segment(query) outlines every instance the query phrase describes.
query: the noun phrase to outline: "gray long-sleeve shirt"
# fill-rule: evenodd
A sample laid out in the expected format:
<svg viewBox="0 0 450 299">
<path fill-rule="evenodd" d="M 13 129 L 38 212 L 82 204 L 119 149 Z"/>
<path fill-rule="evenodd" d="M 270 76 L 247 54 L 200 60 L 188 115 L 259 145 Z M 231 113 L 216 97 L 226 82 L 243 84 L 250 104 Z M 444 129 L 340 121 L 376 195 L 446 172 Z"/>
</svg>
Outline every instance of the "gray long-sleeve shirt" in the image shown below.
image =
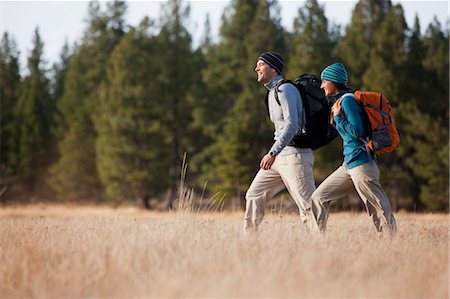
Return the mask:
<svg viewBox="0 0 450 299">
<path fill-rule="evenodd" d="M 265 84 L 266 87 L 269 91 L 268 103 L 270 118 L 275 127 L 274 138 L 275 141 L 269 152 L 271 152 L 277 155 L 286 155 L 296 153 L 301 153 L 312 152 L 312 150 L 308 148 L 298 148 L 288 145 L 294 136 L 300 134 L 303 127 L 304 116 L 303 109 L 303 105 L 300 94 L 296 87 L 291 84 L 283 84 L 278 87 L 278 97 L 280 105 L 277 102 L 275 98 L 275 86 L 284 78 L 280 75 L 272 79 L 269 83 Z"/>
</svg>

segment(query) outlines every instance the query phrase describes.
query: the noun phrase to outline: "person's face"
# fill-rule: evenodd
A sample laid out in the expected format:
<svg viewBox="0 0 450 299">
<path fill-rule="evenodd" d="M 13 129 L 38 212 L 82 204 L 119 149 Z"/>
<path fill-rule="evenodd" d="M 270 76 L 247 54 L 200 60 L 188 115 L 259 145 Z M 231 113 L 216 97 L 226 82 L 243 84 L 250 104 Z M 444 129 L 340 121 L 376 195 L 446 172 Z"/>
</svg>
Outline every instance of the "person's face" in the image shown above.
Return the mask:
<svg viewBox="0 0 450 299">
<path fill-rule="evenodd" d="M 333 82 L 325 80 L 322 80 L 321 87 L 324 91 L 326 96 L 331 96 L 338 93 L 339 91 L 336 87 L 336 86 Z"/>
<path fill-rule="evenodd" d="M 266 84 L 270 82 L 277 74 L 277 71 L 271 67 L 266 63 L 262 60 L 258 60 L 256 64 L 255 71 L 257 74 L 257 80 L 259 83 Z"/>
</svg>

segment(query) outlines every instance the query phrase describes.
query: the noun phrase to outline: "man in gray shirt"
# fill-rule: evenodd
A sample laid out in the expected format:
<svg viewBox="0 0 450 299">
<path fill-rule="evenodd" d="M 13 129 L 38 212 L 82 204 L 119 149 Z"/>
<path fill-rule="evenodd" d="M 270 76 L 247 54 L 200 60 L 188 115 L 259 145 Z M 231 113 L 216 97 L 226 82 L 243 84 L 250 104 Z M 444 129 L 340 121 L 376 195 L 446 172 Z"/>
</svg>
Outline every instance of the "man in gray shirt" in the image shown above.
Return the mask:
<svg viewBox="0 0 450 299">
<path fill-rule="evenodd" d="M 251 184 L 246 194 L 246 207 L 244 225 L 244 231 L 249 232 L 257 229 L 264 216 L 265 202 L 286 188 L 298 206 L 301 220 L 302 222 L 311 224 L 311 196 L 315 189 L 313 171 L 314 159 L 312 150 L 308 148 L 300 148 L 289 145 L 294 136 L 301 134 L 305 126 L 304 122 L 305 116 L 301 96 L 297 88 L 291 83 L 279 84 L 284 80 L 282 74 L 284 67 L 284 60 L 280 54 L 275 52 L 265 52 L 257 59 L 255 70 L 257 74 L 257 81 L 262 84 L 269 90 L 268 99 L 268 107 L 270 118 L 275 127 L 274 142 L 268 153 L 261 159 L 260 169 Z"/>
</svg>

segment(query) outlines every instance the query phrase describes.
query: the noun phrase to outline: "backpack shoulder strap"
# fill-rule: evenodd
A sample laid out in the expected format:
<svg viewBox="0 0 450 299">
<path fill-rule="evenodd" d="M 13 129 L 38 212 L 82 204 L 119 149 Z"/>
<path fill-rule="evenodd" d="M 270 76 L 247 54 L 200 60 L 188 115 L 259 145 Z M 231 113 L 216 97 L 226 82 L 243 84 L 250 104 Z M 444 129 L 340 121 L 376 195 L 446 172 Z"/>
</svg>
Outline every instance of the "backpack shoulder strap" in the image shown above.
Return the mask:
<svg viewBox="0 0 450 299">
<path fill-rule="evenodd" d="M 348 96 L 352 97 L 356 100 L 357 100 L 356 96 L 352 93 L 346 93 L 344 94 L 343 94 L 340 98 L 336 100 L 335 105 L 337 105 L 339 108 L 342 104 L 342 100 L 344 99 L 344 97 Z M 333 121 L 330 122 L 333 123 Z M 332 120 L 332 117 L 331 118 Z"/>
<path fill-rule="evenodd" d="M 274 86 L 275 99 L 279 106 L 281 106 L 278 95 L 279 88 L 282 84 L 289 83 L 293 84 L 297 89 L 297 85 L 293 82 L 290 80 L 284 79 L 280 81 Z M 265 97 L 265 103 L 268 114 L 269 116 L 270 114 L 268 102 L 270 90 L 268 90 Z"/>
<path fill-rule="evenodd" d="M 357 99 L 354 93 L 348 92 L 350 93 L 346 93 L 341 96 L 340 98 L 341 102 L 344 98 L 345 97 L 349 96 L 354 98 L 356 101 Z"/>
<path fill-rule="evenodd" d="M 283 79 L 274 86 L 275 98 L 276 102 L 281 106 L 281 104 L 279 100 L 278 94 L 279 88 L 282 84 L 289 83 L 294 84 L 293 82 L 289 80 Z M 269 93 L 268 91 L 267 95 L 267 97 Z"/>
<path fill-rule="evenodd" d="M 270 117 L 270 113 L 268 104 L 269 92 L 270 92 L 269 89 L 266 93 L 265 100 L 265 104 L 267 112 L 267 113 Z"/>
</svg>

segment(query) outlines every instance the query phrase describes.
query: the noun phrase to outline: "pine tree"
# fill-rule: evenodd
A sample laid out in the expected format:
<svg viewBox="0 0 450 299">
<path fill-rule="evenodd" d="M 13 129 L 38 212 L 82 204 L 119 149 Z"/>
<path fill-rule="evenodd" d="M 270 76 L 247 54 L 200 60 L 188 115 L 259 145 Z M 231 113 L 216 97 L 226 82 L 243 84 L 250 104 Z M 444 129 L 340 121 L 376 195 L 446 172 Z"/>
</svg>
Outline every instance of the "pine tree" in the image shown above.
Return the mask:
<svg viewBox="0 0 450 299">
<path fill-rule="evenodd" d="M 98 2 L 94 1 L 89 3 L 88 18 L 88 26 L 82 39 L 81 45 L 75 47 L 73 55 L 71 56 L 64 84 L 64 93 L 58 104 L 59 115 L 58 126 L 58 141 L 59 160 L 52 166 L 50 182 L 61 198 L 74 200 L 98 198 L 101 194 L 101 185 L 97 170 L 97 158 L 95 148 L 95 143 L 97 136 L 94 124 L 94 120 L 98 117 L 96 109 L 99 97 L 99 87 L 105 79 L 105 71 L 109 57 L 125 32 L 124 18 L 126 11 L 126 4 L 120 1 L 108 2 L 106 12 L 102 13 Z"/>
<path fill-rule="evenodd" d="M 248 65 L 256 58 L 252 57 L 247 57 L 247 52 L 245 44 L 248 39 L 249 31 L 255 17 L 256 9 L 259 5 L 260 0 L 232 0 L 222 16 L 222 23 L 220 29 L 220 43 L 210 49 L 206 58 L 207 67 L 203 72 L 203 79 L 209 90 L 210 95 L 214 97 L 213 108 L 205 113 L 206 117 L 204 120 L 205 126 L 210 126 L 210 134 L 215 137 L 223 126 L 222 116 L 228 112 L 233 106 L 237 97 L 243 90 L 241 82 L 248 77 Z"/>
<path fill-rule="evenodd" d="M 52 95 L 56 103 L 63 96 L 64 90 L 64 82 L 68 67 L 69 67 L 70 53 L 69 45 L 66 41 L 61 51 L 59 58 L 60 58 L 59 62 L 55 63 L 52 70 L 53 71 L 52 78 L 51 87 Z"/>
<path fill-rule="evenodd" d="M 155 78 L 155 83 L 159 88 L 157 96 L 160 100 L 160 107 L 164 110 L 164 115 L 162 124 L 170 135 L 171 150 L 167 154 L 171 162 L 167 196 L 170 206 L 175 197 L 172 195 L 176 189 L 179 179 L 181 171 L 181 160 L 185 152 L 189 152 L 189 148 L 192 143 L 189 128 L 192 121 L 192 106 L 190 100 L 191 89 L 195 81 L 200 75 L 200 70 L 195 64 L 195 55 L 192 49 L 192 38 L 185 25 L 189 17 L 190 10 L 189 6 L 183 5 L 181 0 L 170 0 L 163 6 L 160 22 L 161 29 L 156 38 L 159 49 L 158 59 L 154 62 L 159 65 L 159 70 L 158 74 Z"/>
<path fill-rule="evenodd" d="M 424 66 L 424 62 L 426 53 L 421 34 L 420 25 L 418 17 L 416 16 L 414 25 L 407 39 L 407 56 L 405 68 L 405 73 L 408 74 L 405 80 L 400 81 L 400 89 L 402 92 L 402 96 L 409 101 L 413 101 L 420 106 L 427 106 L 421 103 L 428 102 L 426 99 L 428 93 L 427 91 L 431 86 L 427 84 L 429 75 Z"/>
<path fill-rule="evenodd" d="M 214 128 L 214 124 L 210 118 L 209 111 L 214 111 L 216 103 L 213 101 L 214 95 L 210 94 L 208 87 L 202 77 L 202 72 L 207 66 L 206 58 L 215 46 L 212 39 L 209 16 L 207 14 L 204 27 L 204 33 L 199 46 L 193 53 L 193 60 L 197 74 L 192 80 L 191 91 L 187 97 L 191 107 L 191 122 L 188 127 L 189 133 L 188 143 L 186 145 L 189 155 L 189 177 L 194 177 L 193 181 L 189 180 L 190 185 L 195 185 L 197 180 L 200 187 L 204 186 L 205 182 L 201 176 L 201 172 L 205 154 L 205 150 L 211 143 L 214 137 L 212 133 L 212 128 Z"/>
<path fill-rule="evenodd" d="M 220 146 L 218 140 L 224 126 L 226 116 L 232 108 L 238 96 L 242 89 L 237 78 L 247 62 L 245 55 L 246 51 L 243 45 L 243 41 L 250 28 L 258 1 L 256 0 L 246 1 L 232 0 L 222 15 L 222 22 L 219 33 L 220 42 L 207 48 L 204 59 L 206 66 L 202 71 L 202 82 L 205 89 L 201 98 L 201 102 L 194 108 L 194 120 L 197 127 L 199 127 L 209 144 L 193 157 L 192 162 L 193 168 L 200 173 L 198 182 L 201 186 L 206 180 L 213 191 L 220 181 L 216 166 L 212 162 L 214 156 L 219 156 Z"/>
<path fill-rule="evenodd" d="M 449 180 L 448 176 L 449 160 L 448 127 L 442 126 L 435 116 L 427 114 L 419 108 L 415 102 L 405 102 L 400 105 L 396 114 L 401 135 L 401 144 L 396 153 L 400 158 L 396 162 L 391 164 L 396 168 L 389 168 L 389 181 L 392 181 L 394 185 L 390 192 L 394 193 L 396 198 L 411 198 L 413 202 L 415 210 L 449 210 L 449 204 L 448 200 L 449 192 Z"/>
<path fill-rule="evenodd" d="M 102 183 L 105 187 L 107 196 L 111 199 L 117 201 L 128 199 L 137 200 L 146 207 L 150 208 L 150 198 L 156 195 L 168 187 L 170 142 L 169 133 L 163 124 L 164 112 L 163 101 L 158 95 L 159 86 L 155 84 L 148 84 L 148 79 L 161 71 L 158 65 L 154 63 L 159 57 L 158 45 L 155 41 L 155 37 L 148 36 L 146 26 L 142 26 L 138 29 L 132 28 L 123 38 L 112 54 L 107 73 L 107 81 L 101 88 L 100 104 L 98 108 L 100 117 L 96 121 L 96 127 L 98 131 L 97 150 L 99 172 Z"/>
<path fill-rule="evenodd" d="M 441 84 L 434 84 L 429 81 L 431 74 L 426 65 L 426 48 L 421 40 L 419 23 L 417 19 L 411 35 L 407 39 L 407 29 L 403 14 L 403 10 L 400 5 L 395 5 L 389 10 L 376 35 L 375 45 L 371 53 L 370 67 L 364 75 L 364 83 L 367 88 L 382 91 L 387 95 L 394 107 L 395 114 L 398 119 L 397 123 L 401 136 L 401 145 L 397 151 L 387 157 L 381 157 L 380 162 L 382 172 L 389 173 L 389 177 L 384 179 L 386 188 L 390 193 L 395 195 L 392 199 L 395 205 L 397 200 L 406 197 L 412 198 L 415 209 L 437 209 L 448 208 L 443 199 L 448 197 L 448 180 L 445 173 L 448 169 L 448 157 L 443 153 L 448 152 L 448 129 L 442 127 L 437 120 L 426 114 L 434 109 L 430 107 L 430 102 L 434 102 L 430 96 L 430 90 L 439 90 Z"/>
<path fill-rule="evenodd" d="M 51 166 L 50 171 L 49 183 L 60 199 L 66 201 L 93 200 L 99 200 L 102 196 L 100 183 L 97 170 L 95 156 L 96 158 L 95 146 L 96 136 L 92 134 L 93 126 L 89 115 L 91 111 L 81 101 L 75 110 L 70 113 L 70 117 L 64 113 L 64 121 L 70 124 L 65 126 L 60 120 L 61 127 L 58 127 L 58 133 L 62 134 L 58 143 L 59 160 Z M 76 84 L 71 77 L 73 69 L 74 63 L 71 64 L 66 83 Z M 65 96 L 69 96 L 69 93 L 65 92 Z M 67 89 L 71 88 L 66 85 Z"/>
<path fill-rule="evenodd" d="M 337 44 L 338 32 L 338 28 L 330 28 L 323 7 L 315 0 L 308 0 L 303 7 L 299 9 L 297 18 L 294 21 L 294 30 L 292 38 L 292 46 L 289 55 L 290 56 L 288 68 L 289 77 L 294 78 L 300 74 L 306 73 L 319 74 L 324 67 L 332 63 L 336 60 L 335 55 L 335 48 Z"/>
<path fill-rule="evenodd" d="M 201 39 L 200 45 L 199 47 L 203 55 L 204 54 L 205 55 L 210 47 L 211 47 L 213 43 L 211 33 L 211 29 L 210 18 L 209 14 L 207 14 L 205 20 L 204 27 L 203 25 L 204 31 L 204 33 L 202 38 Z"/>
<path fill-rule="evenodd" d="M 21 76 L 20 76 L 19 53 L 14 39 L 10 38 L 9 34 L 6 31 L 2 36 L 0 48 L 0 141 L 1 148 L 0 157 L 0 173 L 3 185 L 7 179 L 7 176 L 14 172 L 14 168 L 11 162 L 11 152 L 14 148 L 14 136 L 15 128 L 17 124 L 14 112 L 19 96 Z"/>
<path fill-rule="evenodd" d="M 220 185 L 216 165 L 212 164 L 213 156 L 220 155 L 219 151 L 220 147 L 219 136 L 224 130 L 228 116 L 231 112 L 236 102 L 246 88 L 252 88 L 256 91 L 255 77 L 254 66 L 257 55 L 264 51 L 273 50 L 284 52 L 284 37 L 275 33 L 270 27 L 266 27 L 268 31 L 262 35 L 273 33 L 271 44 L 265 45 L 259 41 L 260 35 L 255 35 L 250 42 L 251 26 L 258 26 L 255 20 L 261 5 L 267 5 L 266 1 L 253 0 L 249 1 L 239 0 L 233 0 L 224 12 L 220 29 L 220 42 L 209 47 L 204 57 L 206 66 L 202 72 L 202 78 L 205 89 L 202 102 L 196 106 L 194 113 L 196 123 L 201 126 L 201 130 L 206 139 L 210 141 L 210 145 L 203 148 L 201 152 L 193 158 L 193 165 L 201 174 L 199 178 L 199 185 L 208 180 L 210 186 L 215 185 Z M 249 43 L 254 43 L 256 47 L 260 47 L 259 53 L 248 48 Z M 264 21 L 269 12 L 261 15 L 261 26 L 265 26 Z M 259 90 L 254 97 L 263 97 L 263 91 Z M 278 11 L 272 11 L 275 16 Z M 253 53 L 249 54 L 250 49 Z"/>
<path fill-rule="evenodd" d="M 427 98 L 422 100 L 426 103 L 419 106 L 431 115 L 436 116 L 442 121 L 442 125 L 448 127 L 449 113 L 448 115 L 449 107 L 449 54 L 449 31 L 443 31 L 442 27 L 438 20 L 434 19 L 427 29 L 424 37 L 425 57 L 423 63 L 428 75 L 428 83 L 430 87 L 426 90 L 427 94 Z"/>
<path fill-rule="evenodd" d="M 235 73 L 234 82 L 236 89 L 227 91 L 227 95 L 233 95 L 234 105 L 224 119 L 224 126 L 213 146 L 215 150 L 212 159 L 212 168 L 210 174 L 216 184 L 216 189 L 225 192 L 232 197 L 242 198 L 251 180 L 258 168 L 258 163 L 260 159 L 270 146 L 273 133 L 272 129 L 268 123 L 264 101 L 265 89 L 256 82 L 254 69 L 257 58 L 264 51 L 274 51 L 285 53 L 285 33 L 276 12 L 280 9 L 275 1 L 259 1 L 253 14 L 245 10 L 249 7 L 236 0 L 234 10 L 235 14 L 230 18 L 239 24 L 244 22 L 237 17 L 243 16 L 245 12 L 253 16 L 252 20 L 244 23 L 248 24 L 248 31 L 241 31 L 244 35 L 240 37 L 245 51 L 241 53 L 239 58 L 235 58 L 223 65 L 228 73 Z M 226 19 L 223 23 L 234 28 L 235 23 L 228 23 Z M 224 45 L 231 41 L 225 38 Z M 233 69 L 238 65 L 240 69 Z"/>
<path fill-rule="evenodd" d="M 270 126 L 264 121 L 266 117 L 263 113 L 254 110 L 259 109 L 263 111 L 261 106 L 254 102 L 254 94 L 247 92 L 240 96 L 226 120 L 224 128 L 214 145 L 215 151 L 211 162 L 212 168 L 209 174 L 213 179 L 214 191 L 220 193 L 228 199 L 235 198 L 241 200 L 252 178 L 255 174 L 258 168 L 258 162 L 263 153 L 258 129 L 262 122 L 266 127 Z M 269 133 L 265 136 L 268 141 L 271 135 L 267 128 L 262 128 L 264 132 Z M 268 150 L 269 142 L 265 141 L 265 150 Z M 262 116 L 256 121 L 256 115 Z"/>
<path fill-rule="evenodd" d="M 53 112 L 53 125 L 51 130 L 52 136 L 51 152 L 48 153 L 51 154 L 52 158 L 50 162 L 52 165 L 58 161 L 58 146 L 57 137 L 59 133 L 64 132 L 58 126 L 62 119 L 62 116 L 58 110 L 58 103 L 64 95 L 64 84 L 67 72 L 69 66 L 70 56 L 70 52 L 68 44 L 66 42 L 63 47 L 60 54 L 60 61 L 54 64 L 52 70 L 52 76 L 50 82 L 50 91 L 55 108 Z M 50 177 L 47 178 L 47 182 Z"/>
<path fill-rule="evenodd" d="M 17 120 L 17 125 L 15 134 L 17 142 L 13 158 L 15 164 L 18 168 L 18 173 L 25 179 L 26 185 L 29 191 L 33 191 L 36 186 L 41 183 L 45 172 L 51 158 L 51 147 L 52 141 L 51 130 L 53 123 L 52 117 L 56 108 L 49 92 L 49 80 L 46 75 L 45 62 L 43 59 L 43 52 L 44 44 L 40 36 L 38 29 L 36 28 L 33 39 L 33 48 L 28 59 L 28 69 L 29 75 L 24 78 L 20 97 L 15 108 L 15 113 Z"/>
<path fill-rule="evenodd" d="M 407 27 L 402 6 L 398 4 L 394 6 L 391 6 L 376 33 L 373 47 L 370 52 L 370 58 L 369 67 L 366 71 L 363 77 L 364 88 L 370 90 L 374 90 L 382 92 L 388 97 L 393 105 L 397 104 L 402 98 L 402 92 L 400 88 L 400 82 L 408 79 L 405 73 L 405 68 L 407 56 L 405 49 L 405 43 Z"/>
<path fill-rule="evenodd" d="M 402 139 L 400 147 L 397 152 L 398 160 L 395 164 L 402 165 L 404 169 L 399 169 L 393 172 L 390 168 L 390 173 L 395 176 L 391 178 L 397 182 L 402 182 L 403 190 L 392 189 L 399 192 L 398 196 L 407 196 L 413 199 L 415 209 L 448 210 L 448 167 L 449 163 L 448 150 L 448 83 L 448 55 L 443 53 L 448 53 L 448 37 L 442 32 L 438 23 L 431 24 L 424 39 L 420 34 L 420 28 L 417 20 L 408 44 L 407 77 L 403 80 L 402 101 L 397 110 L 398 124 Z"/>
<path fill-rule="evenodd" d="M 360 88 L 363 84 L 362 79 L 366 69 L 371 65 L 367 63 L 371 56 L 371 50 L 374 46 L 375 37 L 380 25 L 391 6 L 391 0 L 360 0 L 355 7 L 352 14 L 352 18 L 350 24 L 345 28 L 345 33 L 340 42 L 338 48 L 338 56 L 346 66 L 350 77 L 350 82 L 354 88 Z"/>
</svg>

